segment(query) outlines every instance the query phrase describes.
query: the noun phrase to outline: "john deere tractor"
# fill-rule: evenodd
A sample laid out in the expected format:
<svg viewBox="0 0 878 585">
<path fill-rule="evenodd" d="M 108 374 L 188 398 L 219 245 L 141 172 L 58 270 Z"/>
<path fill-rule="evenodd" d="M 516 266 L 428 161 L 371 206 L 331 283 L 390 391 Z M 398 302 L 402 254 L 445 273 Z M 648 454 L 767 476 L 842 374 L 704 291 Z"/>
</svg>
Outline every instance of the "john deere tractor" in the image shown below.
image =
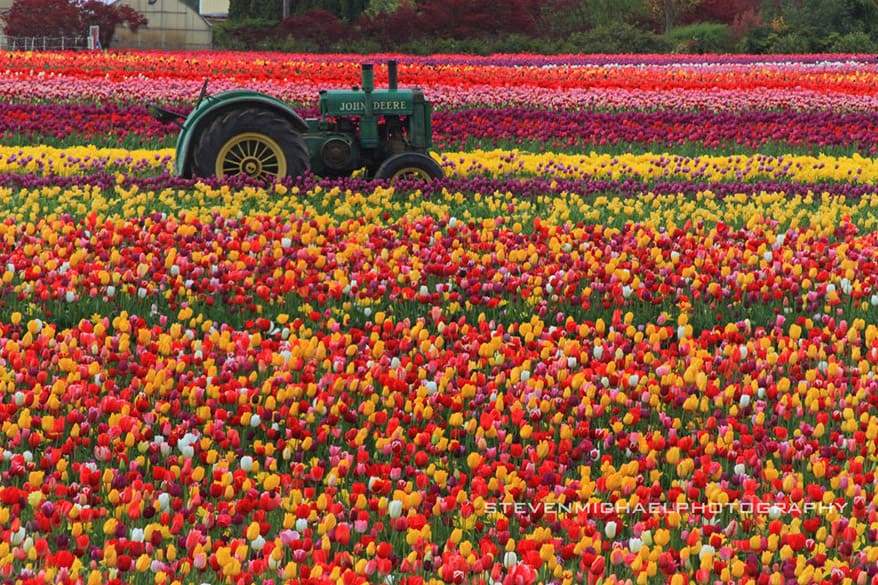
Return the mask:
<svg viewBox="0 0 878 585">
<path fill-rule="evenodd" d="M 443 169 L 428 153 L 431 143 L 431 106 L 420 89 L 398 89 L 397 84 L 397 63 L 391 60 L 388 64 L 389 88 L 375 90 L 373 65 L 362 65 L 362 86 L 346 90 L 321 90 L 319 98 L 320 117 L 304 119 L 285 103 L 271 96 L 251 90 L 233 90 L 207 96 L 207 81 L 195 108 L 186 116 L 152 105 L 151 114 L 160 121 L 177 123 L 181 129 L 177 140 L 175 170 L 177 175 L 187 177 L 224 177 L 242 175 L 265 181 L 290 176 L 299 176 L 309 170 L 320 176 L 347 176 L 362 168 L 369 177 L 393 180 L 408 176 L 428 180 L 443 177 Z"/>
</svg>

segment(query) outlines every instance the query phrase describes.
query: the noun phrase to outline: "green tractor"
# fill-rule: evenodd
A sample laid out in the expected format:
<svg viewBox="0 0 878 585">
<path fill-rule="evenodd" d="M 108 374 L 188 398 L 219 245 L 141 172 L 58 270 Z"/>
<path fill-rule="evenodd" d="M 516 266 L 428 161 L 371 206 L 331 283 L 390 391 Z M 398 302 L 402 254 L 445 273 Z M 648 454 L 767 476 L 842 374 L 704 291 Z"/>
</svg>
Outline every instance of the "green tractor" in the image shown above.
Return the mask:
<svg viewBox="0 0 878 585">
<path fill-rule="evenodd" d="M 362 66 L 362 86 L 346 90 L 321 90 L 319 98 L 320 117 L 304 119 L 282 101 L 263 93 L 249 90 L 231 90 L 208 96 L 206 81 L 194 110 L 186 116 L 155 106 L 150 107 L 153 117 L 165 123 L 175 123 L 181 128 L 176 147 L 175 174 L 185 177 L 225 177 L 242 175 L 266 182 L 289 176 L 299 176 L 310 170 L 315 174 L 328 177 L 350 176 L 355 170 L 364 169 L 368 178 L 395 180 L 406 177 L 430 180 L 444 176 L 442 167 L 427 153 L 432 144 L 431 127 L 431 106 L 420 89 L 398 89 L 397 84 L 397 63 L 391 60 L 388 64 L 389 88 L 374 89 L 373 65 L 367 63 Z"/>
</svg>

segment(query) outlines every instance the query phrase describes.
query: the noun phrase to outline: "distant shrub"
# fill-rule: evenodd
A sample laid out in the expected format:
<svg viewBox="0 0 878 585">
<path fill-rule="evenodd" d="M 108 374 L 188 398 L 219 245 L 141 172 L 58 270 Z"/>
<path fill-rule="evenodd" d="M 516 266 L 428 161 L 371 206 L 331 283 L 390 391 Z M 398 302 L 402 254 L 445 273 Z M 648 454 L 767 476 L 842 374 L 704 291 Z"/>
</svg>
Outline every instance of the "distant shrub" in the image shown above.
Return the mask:
<svg viewBox="0 0 878 585">
<path fill-rule="evenodd" d="M 280 40 L 279 30 L 276 22 L 263 19 L 247 19 L 243 20 L 223 22 L 213 27 L 213 45 L 218 48 L 233 50 L 254 50 L 267 48 L 271 45 L 276 45 Z"/>
<path fill-rule="evenodd" d="M 386 49 L 376 40 L 353 35 L 351 38 L 343 40 L 340 44 L 342 52 L 358 54 L 371 54 L 383 52 Z"/>
<path fill-rule="evenodd" d="M 833 53 L 874 53 L 878 52 L 878 44 L 866 32 L 853 32 L 844 35 L 832 34 L 823 42 L 826 51 Z"/>
<path fill-rule="evenodd" d="M 812 52 L 814 49 L 813 41 L 815 36 L 802 31 L 795 31 L 776 35 L 767 49 L 769 53 L 782 54 L 803 54 Z"/>
<path fill-rule="evenodd" d="M 773 25 L 762 25 L 751 29 L 738 47 L 740 52 L 754 54 L 800 54 L 809 53 L 817 49 L 815 35 L 811 32 L 786 28 L 778 30 Z"/>
<path fill-rule="evenodd" d="M 670 53 L 674 45 L 664 37 L 625 23 L 615 23 L 610 25 L 598 27 L 583 33 L 574 33 L 568 38 L 568 43 L 576 52 L 587 53 L 630 53 L 637 54 L 660 53 Z"/>
<path fill-rule="evenodd" d="M 671 31 L 670 37 L 676 52 L 685 53 L 728 53 L 734 51 L 735 41 L 732 29 L 729 25 L 715 23 L 703 22 L 676 28 Z"/>
<path fill-rule="evenodd" d="M 397 45 L 390 46 L 385 43 L 379 43 L 373 39 L 362 39 L 353 43 L 351 52 L 368 52 L 391 51 L 414 55 L 426 55 L 444 53 L 455 53 L 479 55 L 487 55 L 501 53 L 518 53 L 557 54 L 567 52 L 572 52 L 569 45 L 561 41 L 531 37 L 524 35 L 515 34 L 509 35 L 484 37 L 467 39 L 440 39 L 424 37 Z M 372 48 L 364 51 L 358 50 L 360 46 Z"/>
<path fill-rule="evenodd" d="M 497 38 L 494 47 L 493 53 L 525 53 L 548 54 L 556 54 L 566 52 L 561 50 L 563 42 L 552 38 L 537 38 L 519 34 L 513 34 L 506 36 Z"/>
<path fill-rule="evenodd" d="M 477 39 L 453 39 L 449 38 L 443 39 L 426 38 L 407 43 L 401 46 L 402 52 L 420 55 L 426 55 L 444 53 L 458 53 L 478 55 L 488 55 L 494 52 L 487 42 Z"/>
</svg>

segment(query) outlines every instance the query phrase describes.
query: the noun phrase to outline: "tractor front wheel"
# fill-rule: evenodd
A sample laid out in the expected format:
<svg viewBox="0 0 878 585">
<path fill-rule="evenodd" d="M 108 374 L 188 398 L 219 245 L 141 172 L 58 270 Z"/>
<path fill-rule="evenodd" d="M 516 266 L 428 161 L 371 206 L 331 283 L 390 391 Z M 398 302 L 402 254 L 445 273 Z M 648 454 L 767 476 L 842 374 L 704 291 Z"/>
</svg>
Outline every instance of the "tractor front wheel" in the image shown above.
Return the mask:
<svg viewBox="0 0 878 585">
<path fill-rule="evenodd" d="M 246 176 L 265 182 L 269 182 L 288 176 L 300 176 L 310 169 L 310 160 L 306 144 L 300 135 L 296 133 L 291 124 L 280 115 L 265 109 L 248 108 L 241 110 L 232 110 L 218 117 L 202 134 L 193 153 L 193 173 L 200 177 L 215 177 Z"/>
<path fill-rule="evenodd" d="M 429 155 L 413 152 L 407 152 L 394 155 L 385 160 L 374 174 L 377 179 L 389 179 L 392 184 L 401 179 L 413 179 L 427 181 L 444 177 L 443 168 Z"/>
</svg>

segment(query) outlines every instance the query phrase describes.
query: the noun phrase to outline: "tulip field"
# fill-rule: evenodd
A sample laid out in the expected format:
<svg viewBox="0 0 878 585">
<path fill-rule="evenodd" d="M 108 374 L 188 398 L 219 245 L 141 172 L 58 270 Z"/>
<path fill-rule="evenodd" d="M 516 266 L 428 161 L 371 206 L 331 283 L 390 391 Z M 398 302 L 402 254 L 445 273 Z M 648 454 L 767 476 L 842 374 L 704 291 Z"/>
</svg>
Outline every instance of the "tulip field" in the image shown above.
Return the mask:
<svg viewBox="0 0 878 585">
<path fill-rule="evenodd" d="M 386 59 L 398 59 L 401 87 L 418 85 L 433 104 L 434 155 L 447 176 L 431 183 L 305 176 L 266 185 L 173 176 L 177 127 L 150 119 L 147 103 L 187 113 L 207 76 L 209 93 L 244 86 L 288 100 L 304 116 L 317 116 L 318 91 L 359 84 L 361 56 L 258 53 L 0 52 L 0 584 L 478 584 L 485 585 L 653 583 L 878 584 L 878 60 L 858 55 L 730 56 L 374 56 L 377 87 L 386 87 Z"/>
</svg>

